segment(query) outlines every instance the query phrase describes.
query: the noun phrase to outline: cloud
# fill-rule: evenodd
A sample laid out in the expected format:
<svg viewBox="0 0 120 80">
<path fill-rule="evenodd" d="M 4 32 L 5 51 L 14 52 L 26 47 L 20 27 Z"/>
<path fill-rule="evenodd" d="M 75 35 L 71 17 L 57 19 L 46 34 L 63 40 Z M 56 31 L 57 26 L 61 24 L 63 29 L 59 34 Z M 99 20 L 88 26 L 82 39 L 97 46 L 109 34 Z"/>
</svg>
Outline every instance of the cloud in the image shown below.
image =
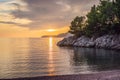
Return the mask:
<svg viewBox="0 0 120 80">
<path fill-rule="evenodd" d="M 42 29 L 55 28 L 59 28 L 67 26 L 69 26 L 70 22 L 72 21 L 75 16 L 80 16 L 84 15 L 89 11 L 91 6 L 95 4 L 98 4 L 99 0 L 12 0 L 11 2 L 11 0 L 7 2 L 4 2 L 8 4 L 12 7 L 11 9 L 9 8 L 11 15 L 12 15 L 17 19 L 19 19 L 17 22 L 15 20 L 14 23 L 21 22 L 20 19 L 23 20 L 24 23 L 24 19 L 28 19 L 25 21 L 28 21 L 27 25 L 24 26 L 31 28 L 29 29 Z M 9 21 L 5 21 L 5 22 L 9 23 L 7 22 L 12 23 Z M 7 6 L 6 4 L 5 6 Z M 6 7 L 5 9 L 7 9 Z"/>
<path fill-rule="evenodd" d="M 71 10 L 71 6 L 68 4 L 61 1 L 59 1 L 55 3 L 59 5 L 63 8 L 62 11 L 66 11 L 64 12 L 69 11 Z"/>
<path fill-rule="evenodd" d="M 5 0 L 4 2 L 0 2 L 0 10 L 1 12 L 4 11 L 2 12 L 7 11 L 11 12 L 14 11 L 19 10 L 23 11 L 27 11 L 27 4 L 25 3 L 21 0 Z"/>
<path fill-rule="evenodd" d="M 14 24 L 4 23 L 0 23 L 0 37 L 25 37 L 29 36 L 29 28 L 18 26 Z"/>
<path fill-rule="evenodd" d="M 28 11 L 26 7 L 27 5 L 27 4 L 20 0 L 7 0 L 5 1 L 3 3 L 3 0 L 0 4 L 0 23 L 9 24 L 22 25 L 26 25 L 32 22 L 32 21 L 26 18 L 22 18 L 16 17 L 12 14 L 10 13 L 15 11 L 19 12 L 20 11 L 25 11 L 23 12 Z"/>
<path fill-rule="evenodd" d="M 0 23 L 9 24 L 10 24 L 23 25 L 23 26 L 27 24 L 31 23 L 31 21 L 27 19 L 23 19 L 15 18 L 17 19 L 9 20 L 0 20 Z"/>
<path fill-rule="evenodd" d="M 24 26 L 24 28 L 19 26 L 17 26 L 14 24 L 5 23 L 4 25 L 4 23 L 0 23 L 0 35 L 4 34 L 9 35 L 10 33 L 14 33 L 15 34 L 16 33 L 25 32 L 29 30 L 29 28 L 25 28 Z"/>
<path fill-rule="evenodd" d="M 7 14 L 1 14 L 0 12 L 0 23 L 9 24 L 23 25 L 26 25 L 31 23 L 32 21 L 28 19 L 24 18 L 18 18 L 13 15 L 9 14 L 5 13 Z"/>
<path fill-rule="evenodd" d="M 23 2 L 27 4 L 27 7 L 29 11 L 27 12 L 22 11 L 18 12 L 19 11 L 14 11 L 13 14 L 17 17 L 23 18 L 25 17 L 33 21 L 33 23 L 28 26 L 32 29 L 35 28 L 33 29 L 41 28 L 39 29 L 51 28 L 49 27 L 54 28 L 52 27 L 60 28 L 65 26 L 69 26 L 69 25 L 71 21 L 75 16 L 79 16 L 84 15 L 90 10 L 90 8 L 93 4 L 97 4 L 99 0 L 23 0 Z"/>
<path fill-rule="evenodd" d="M 16 24 L 19 25 L 17 23 L 11 22 L 0 21 L 0 23 L 7 24 Z"/>
</svg>

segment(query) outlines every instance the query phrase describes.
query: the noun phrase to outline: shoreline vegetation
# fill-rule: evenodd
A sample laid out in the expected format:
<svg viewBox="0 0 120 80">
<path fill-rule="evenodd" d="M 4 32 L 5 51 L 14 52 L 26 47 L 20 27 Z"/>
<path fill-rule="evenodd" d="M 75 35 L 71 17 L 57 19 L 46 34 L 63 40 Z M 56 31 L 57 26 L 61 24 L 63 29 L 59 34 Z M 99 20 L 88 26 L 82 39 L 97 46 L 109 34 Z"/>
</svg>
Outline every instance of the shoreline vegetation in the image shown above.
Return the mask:
<svg viewBox="0 0 120 80">
<path fill-rule="evenodd" d="M 65 38 L 56 45 L 61 46 L 67 46 L 84 47 L 89 47 L 100 48 L 115 49 L 120 50 L 120 4 L 120 0 L 100 0 L 100 1 L 99 5 L 94 5 L 91 9 L 86 16 L 80 16 L 75 17 L 75 18 L 71 23 L 69 33 L 75 35 L 67 38 Z"/>
</svg>

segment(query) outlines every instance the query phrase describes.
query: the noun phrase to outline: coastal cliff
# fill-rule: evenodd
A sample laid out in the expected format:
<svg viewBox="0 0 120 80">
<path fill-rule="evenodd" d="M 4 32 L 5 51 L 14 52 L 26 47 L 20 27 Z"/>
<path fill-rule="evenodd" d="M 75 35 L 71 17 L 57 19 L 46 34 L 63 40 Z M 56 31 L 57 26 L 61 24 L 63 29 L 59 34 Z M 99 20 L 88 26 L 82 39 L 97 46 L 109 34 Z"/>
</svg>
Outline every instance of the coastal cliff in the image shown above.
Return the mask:
<svg viewBox="0 0 120 80">
<path fill-rule="evenodd" d="M 92 38 L 94 37 L 90 38 L 85 36 L 82 36 L 78 38 L 76 38 L 73 36 L 66 38 L 65 38 L 57 43 L 57 45 L 61 47 L 66 46 L 81 47 L 91 48 L 90 47 L 96 48 L 100 48 L 111 49 L 115 49 L 120 50 L 120 35 L 105 35 L 97 38 Z"/>
<path fill-rule="evenodd" d="M 73 37 L 65 38 L 56 45 L 61 46 L 67 46 L 84 47 L 88 47 L 101 48 L 112 49 L 116 49 L 120 50 L 120 4 L 120 0 L 100 0 L 100 4 L 92 6 L 90 11 L 84 16 L 77 16 L 72 20 L 70 25 L 69 28 L 70 28 L 68 32 L 75 35 Z M 74 37 L 76 36 L 77 38 Z M 89 37 L 86 37 L 87 36 Z"/>
</svg>

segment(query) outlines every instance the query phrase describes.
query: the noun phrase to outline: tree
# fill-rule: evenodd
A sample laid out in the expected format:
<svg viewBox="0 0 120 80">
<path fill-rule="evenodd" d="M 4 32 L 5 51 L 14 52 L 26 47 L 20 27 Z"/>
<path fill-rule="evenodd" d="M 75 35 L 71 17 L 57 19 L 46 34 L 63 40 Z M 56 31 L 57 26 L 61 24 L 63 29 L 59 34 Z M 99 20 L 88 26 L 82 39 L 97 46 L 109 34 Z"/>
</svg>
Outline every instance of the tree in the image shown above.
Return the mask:
<svg viewBox="0 0 120 80">
<path fill-rule="evenodd" d="M 85 18 L 84 16 L 78 17 L 78 16 L 71 22 L 70 31 L 69 32 L 73 34 L 76 34 L 74 35 L 78 37 L 82 35 L 83 35 L 83 30 Z"/>
<path fill-rule="evenodd" d="M 101 16 L 101 20 L 100 20 L 102 24 L 113 24 L 115 20 L 115 9 L 114 2 L 113 2 L 109 0 L 101 0 L 100 2 L 100 6 L 99 4 L 98 9 L 101 15 L 100 18 Z"/>
<path fill-rule="evenodd" d="M 83 35 L 91 37 L 97 37 L 107 34 L 120 34 L 120 0 L 100 0 L 100 4 L 96 6 L 95 4 L 93 7 L 92 6 L 90 11 L 86 16 L 87 20 L 85 22 L 85 17 L 76 17 L 71 23 L 70 29 L 69 33 L 70 32 L 73 34 L 75 34 L 75 36 L 79 36 Z"/>
<path fill-rule="evenodd" d="M 87 15 L 87 22 L 86 20 L 87 24 L 87 27 L 86 25 L 85 31 L 87 36 L 92 36 L 96 31 L 97 29 L 98 31 L 98 26 L 97 28 L 99 21 L 98 17 L 99 19 L 98 15 L 99 11 L 98 13 L 97 8 L 95 5 L 91 8 L 91 10 Z"/>
<path fill-rule="evenodd" d="M 99 4 L 98 9 L 100 13 L 100 19 L 99 17 L 100 21 L 99 19 L 101 25 L 100 32 L 101 35 L 112 33 L 113 33 L 113 29 L 112 29 L 116 23 L 115 19 L 116 17 L 115 13 L 115 9 L 114 2 L 109 0 L 101 0 L 100 2 L 100 6 Z"/>
<path fill-rule="evenodd" d="M 95 4 L 91 9 L 91 10 L 87 15 L 88 20 L 87 21 L 88 24 L 86 29 L 87 35 L 95 36 L 99 36 L 110 33 L 114 33 L 115 31 L 114 32 L 113 28 L 116 23 L 116 17 L 115 12 L 116 14 L 115 10 L 114 1 L 106 0 L 100 0 L 100 3 L 96 8 Z"/>
<path fill-rule="evenodd" d="M 116 14 L 120 24 L 120 0 L 116 0 L 115 2 L 116 10 Z"/>
</svg>

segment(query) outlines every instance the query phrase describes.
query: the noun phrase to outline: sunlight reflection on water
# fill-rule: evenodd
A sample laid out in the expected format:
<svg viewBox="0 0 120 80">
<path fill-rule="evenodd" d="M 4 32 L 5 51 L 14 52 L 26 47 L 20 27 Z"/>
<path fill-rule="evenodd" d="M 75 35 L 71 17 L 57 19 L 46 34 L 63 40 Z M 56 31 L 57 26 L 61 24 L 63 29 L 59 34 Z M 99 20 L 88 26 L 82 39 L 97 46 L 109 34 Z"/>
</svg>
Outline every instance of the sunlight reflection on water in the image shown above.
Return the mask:
<svg viewBox="0 0 120 80">
<path fill-rule="evenodd" d="M 61 48 L 57 46 L 56 45 L 57 42 L 61 40 L 60 38 L 55 38 L 49 37 L 51 38 L 28 38 L 24 39 L 20 38 L 11 38 L 13 39 L 7 38 L 1 38 L 0 41 L 0 78 L 11 78 L 26 77 L 45 76 L 50 75 L 48 76 L 59 75 L 75 74 L 84 73 L 84 74 L 89 73 L 96 72 L 105 70 L 109 70 L 120 69 L 120 51 L 106 50 L 101 49 L 83 48 L 73 48 L 65 47 Z"/>
<path fill-rule="evenodd" d="M 51 36 L 49 39 L 49 55 L 48 53 L 49 57 L 49 63 L 51 63 L 47 66 L 49 66 L 49 76 L 52 76 L 56 74 L 54 74 L 55 70 L 53 60 L 53 51 L 52 53 L 53 49 L 53 38 Z"/>
</svg>

